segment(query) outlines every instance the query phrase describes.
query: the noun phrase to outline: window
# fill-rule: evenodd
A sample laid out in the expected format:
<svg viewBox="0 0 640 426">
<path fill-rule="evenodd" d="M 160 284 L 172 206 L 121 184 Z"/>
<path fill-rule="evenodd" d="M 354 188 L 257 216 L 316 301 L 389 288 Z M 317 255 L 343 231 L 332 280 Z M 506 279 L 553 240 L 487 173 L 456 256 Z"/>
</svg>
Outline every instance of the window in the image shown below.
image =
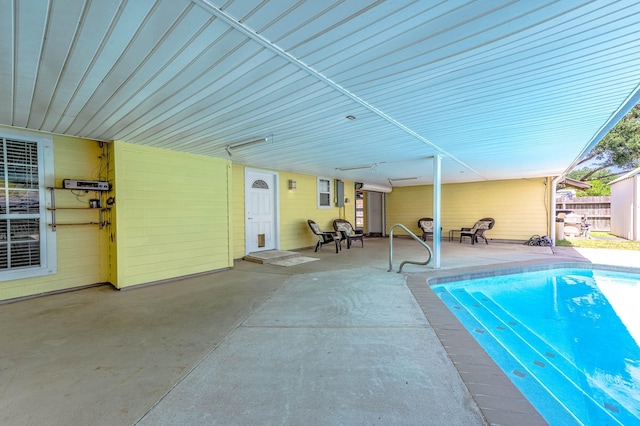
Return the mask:
<svg viewBox="0 0 640 426">
<path fill-rule="evenodd" d="M 51 228 L 47 226 L 46 214 L 47 196 L 46 185 L 53 183 L 46 176 L 52 176 L 52 167 L 53 163 L 51 139 L 20 132 L 15 134 L 2 131 L 0 135 L 0 281 L 24 278 L 56 273 L 55 234 Z"/>
<path fill-rule="evenodd" d="M 331 180 L 326 178 L 321 178 L 319 177 L 317 181 L 318 197 L 318 209 L 327 209 L 332 207 L 331 203 L 332 195 Z"/>
</svg>

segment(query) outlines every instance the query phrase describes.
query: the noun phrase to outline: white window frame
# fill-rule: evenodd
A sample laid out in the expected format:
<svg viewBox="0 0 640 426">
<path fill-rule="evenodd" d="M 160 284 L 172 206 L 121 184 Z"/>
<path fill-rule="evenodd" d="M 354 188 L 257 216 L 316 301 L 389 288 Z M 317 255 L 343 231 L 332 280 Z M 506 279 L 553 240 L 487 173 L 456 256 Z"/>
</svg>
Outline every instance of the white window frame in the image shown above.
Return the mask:
<svg viewBox="0 0 640 426">
<path fill-rule="evenodd" d="M 318 209 L 328 209 L 332 208 L 333 192 L 332 179 L 323 177 L 317 177 L 317 201 Z M 323 205 L 321 202 L 321 194 L 329 194 L 329 201 L 328 205 Z M 324 190 L 323 186 L 322 181 L 328 182 L 328 186 L 329 190 L 328 192 Z"/>
<path fill-rule="evenodd" d="M 51 193 L 47 188 L 54 186 L 54 170 L 53 139 L 50 135 L 12 129 L 0 129 L 0 137 L 38 143 L 38 151 L 39 191 L 40 204 L 39 202 L 40 266 L 0 270 L 0 282 L 57 274 L 56 233 L 50 225 L 48 208 L 51 204 Z"/>
</svg>

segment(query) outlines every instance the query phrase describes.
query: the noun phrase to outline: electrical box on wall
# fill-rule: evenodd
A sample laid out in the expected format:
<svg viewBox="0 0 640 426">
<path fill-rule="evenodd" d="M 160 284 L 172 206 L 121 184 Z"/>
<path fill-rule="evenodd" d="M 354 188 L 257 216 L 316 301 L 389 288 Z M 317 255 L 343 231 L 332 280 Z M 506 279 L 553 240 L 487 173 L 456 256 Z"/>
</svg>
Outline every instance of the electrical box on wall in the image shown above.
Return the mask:
<svg viewBox="0 0 640 426">
<path fill-rule="evenodd" d="M 340 180 L 336 179 L 335 183 L 336 191 L 336 207 L 343 207 L 345 206 L 344 201 L 344 182 Z"/>
<path fill-rule="evenodd" d="M 91 181 L 83 180 L 67 179 L 63 179 L 62 186 L 65 189 L 91 190 L 98 191 L 109 191 L 109 183 L 105 181 Z"/>
</svg>

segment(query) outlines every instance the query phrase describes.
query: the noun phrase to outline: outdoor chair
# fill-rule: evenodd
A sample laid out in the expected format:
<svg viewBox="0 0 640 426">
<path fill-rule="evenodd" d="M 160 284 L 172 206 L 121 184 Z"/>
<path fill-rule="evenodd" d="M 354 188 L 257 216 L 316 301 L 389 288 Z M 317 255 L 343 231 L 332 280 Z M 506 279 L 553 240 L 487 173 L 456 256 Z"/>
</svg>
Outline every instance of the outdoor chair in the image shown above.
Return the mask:
<svg viewBox="0 0 640 426">
<path fill-rule="evenodd" d="M 495 221 L 493 218 L 483 218 L 476 222 L 472 228 L 461 228 L 460 235 L 460 244 L 462 241 L 463 237 L 470 237 L 472 245 L 478 242 L 478 238 L 484 239 L 486 244 L 488 244 L 487 238 L 484 236 L 485 232 L 493 228 Z"/>
<path fill-rule="evenodd" d="M 307 220 L 308 224 L 312 231 L 318 238 L 318 243 L 317 243 L 314 251 L 316 252 L 325 244 L 332 242 L 334 242 L 336 247 L 336 254 L 341 248 L 341 240 L 339 234 L 331 232 L 323 232 L 317 224 L 312 220 Z"/>
<path fill-rule="evenodd" d="M 347 248 L 350 249 L 351 243 L 354 240 L 360 240 L 363 248 L 363 240 L 364 234 L 360 231 L 355 231 L 351 223 L 346 220 L 342 219 L 335 219 L 333 222 L 333 227 L 335 231 L 340 233 L 342 240 L 347 240 Z"/>
<path fill-rule="evenodd" d="M 418 227 L 422 230 L 422 235 L 421 237 L 423 241 L 426 241 L 427 236 L 431 235 L 433 238 L 433 218 L 427 217 L 419 219 L 418 223 Z M 442 226 L 440 229 L 441 229 L 442 232 Z"/>
</svg>

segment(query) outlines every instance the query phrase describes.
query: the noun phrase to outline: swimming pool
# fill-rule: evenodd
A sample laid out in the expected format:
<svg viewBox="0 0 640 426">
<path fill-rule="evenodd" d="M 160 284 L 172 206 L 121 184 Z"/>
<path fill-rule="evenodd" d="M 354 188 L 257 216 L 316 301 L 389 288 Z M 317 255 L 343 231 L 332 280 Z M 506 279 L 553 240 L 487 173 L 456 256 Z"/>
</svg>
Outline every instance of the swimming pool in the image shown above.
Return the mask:
<svg viewBox="0 0 640 426">
<path fill-rule="evenodd" d="M 640 425 L 640 281 L 639 275 L 610 271 L 582 269 L 554 269 L 438 284 L 431 287 L 548 422 L 552 425 L 582 424 L 591 425 L 615 424 L 626 425 Z"/>
</svg>

